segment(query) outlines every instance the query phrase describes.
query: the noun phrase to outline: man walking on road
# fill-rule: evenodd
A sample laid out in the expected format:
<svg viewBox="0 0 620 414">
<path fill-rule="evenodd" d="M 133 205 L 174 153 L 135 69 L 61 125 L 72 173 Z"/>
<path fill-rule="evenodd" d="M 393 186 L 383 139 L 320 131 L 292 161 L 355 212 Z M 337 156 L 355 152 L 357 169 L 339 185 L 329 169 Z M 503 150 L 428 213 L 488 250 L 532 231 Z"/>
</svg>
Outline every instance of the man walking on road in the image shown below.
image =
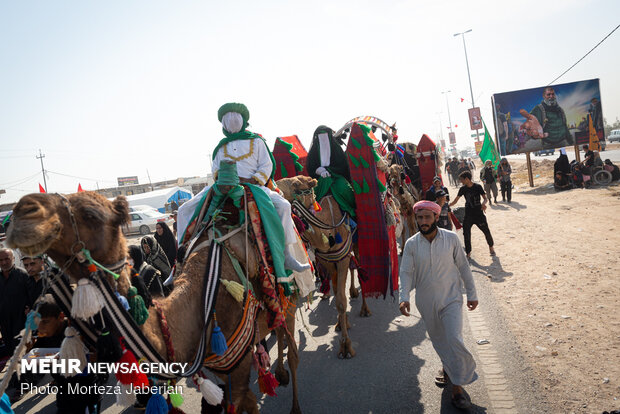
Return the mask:
<svg viewBox="0 0 620 414">
<path fill-rule="evenodd" d="M 493 247 L 494 243 L 484 212 L 486 209 L 487 198 L 484 190 L 480 184 L 473 183 L 471 172 L 465 171 L 458 177 L 463 185 L 459 190 L 457 197 L 449 204 L 450 208 L 460 200 L 461 196 L 465 196 L 466 203 L 465 206 L 465 215 L 463 223 L 463 233 L 467 258 L 470 258 L 472 248 L 471 245 L 471 227 L 475 224 L 484 234 L 488 244 L 490 254 L 494 256 L 495 252 Z M 480 200 L 481 196 L 484 200 L 481 205 Z"/>
<path fill-rule="evenodd" d="M 433 346 L 442 361 L 443 369 L 436 379 L 436 384 L 441 387 L 446 385 L 448 378 L 453 385 L 452 394 L 452 402 L 458 409 L 468 409 L 471 404 L 464 392 L 463 386 L 472 383 L 478 377 L 475 371 L 476 365 L 471 353 L 465 347 L 462 336 L 462 311 L 463 299 L 461 291 L 461 280 L 465 287 L 467 295 L 467 306 L 470 311 L 476 309 L 478 302 L 472 274 L 458 237 L 455 233 L 436 227 L 441 209 L 435 202 L 421 201 L 414 205 L 414 214 L 420 231 L 405 243 L 400 270 L 400 310 L 403 315 L 410 316 L 410 292 L 412 287 L 416 289 L 416 306 L 424 321 Z"/>
</svg>

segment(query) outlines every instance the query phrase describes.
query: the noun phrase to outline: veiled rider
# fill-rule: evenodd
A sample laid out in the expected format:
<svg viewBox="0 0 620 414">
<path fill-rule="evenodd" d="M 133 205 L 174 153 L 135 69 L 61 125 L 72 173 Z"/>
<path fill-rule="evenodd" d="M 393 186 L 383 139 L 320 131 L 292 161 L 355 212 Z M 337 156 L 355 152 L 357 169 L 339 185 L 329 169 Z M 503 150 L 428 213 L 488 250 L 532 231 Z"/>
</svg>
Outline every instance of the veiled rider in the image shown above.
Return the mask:
<svg viewBox="0 0 620 414">
<path fill-rule="evenodd" d="M 284 231 L 284 268 L 298 272 L 309 269 L 310 265 L 298 262 L 294 257 L 293 246 L 298 240 L 291 214 L 291 204 L 276 190 L 272 179 L 275 168 L 275 163 L 273 157 L 263 137 L 246 129 L 250 115 L 246 105 L 239 103 L 227 103 L 218 109 L 218 119 L 222 124 L 225 138 L 221 139 L 213 153 L 212 173 L 215 178 L 219 171 L 221 161 L 235 162 L 239 179 L 243 182 L 258 185 L 269 197 L 281 221 Z M 179 208 L 178 213 L 178 224 L 179 244 L 184 240 L 186 230 L 191 223 L 198 206 L 211 187 L 207 186 L 198 194 Z"/>
</svg>

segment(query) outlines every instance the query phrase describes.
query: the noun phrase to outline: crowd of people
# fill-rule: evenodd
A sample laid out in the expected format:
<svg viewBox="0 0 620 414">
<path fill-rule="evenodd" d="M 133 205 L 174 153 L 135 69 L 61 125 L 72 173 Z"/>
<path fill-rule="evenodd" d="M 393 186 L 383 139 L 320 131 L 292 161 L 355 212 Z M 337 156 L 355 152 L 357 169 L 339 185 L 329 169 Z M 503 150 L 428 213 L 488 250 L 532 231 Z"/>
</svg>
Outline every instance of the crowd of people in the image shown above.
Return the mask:
<svg viewBox="0 0 620 414">
<path fill-rule="evenodd" d="M 584 154 L 584 160 L 580 162 L 576 160 L 570 161 L 564 149 L 560 150 L 560 155 L 554 164 L 554 187 L 556 191 L 563 191 L 575 188 L 587 188 L 591 186 L 593 181 L 592 178 L 594 174 L 601 170 L 609 172 L 612 181 L 616 181 L 620 180 L 620 168 L 609 159 L 602 161 L 599 152 L 591 149 L 586 143 L 582 147 Z"/>
</svg>

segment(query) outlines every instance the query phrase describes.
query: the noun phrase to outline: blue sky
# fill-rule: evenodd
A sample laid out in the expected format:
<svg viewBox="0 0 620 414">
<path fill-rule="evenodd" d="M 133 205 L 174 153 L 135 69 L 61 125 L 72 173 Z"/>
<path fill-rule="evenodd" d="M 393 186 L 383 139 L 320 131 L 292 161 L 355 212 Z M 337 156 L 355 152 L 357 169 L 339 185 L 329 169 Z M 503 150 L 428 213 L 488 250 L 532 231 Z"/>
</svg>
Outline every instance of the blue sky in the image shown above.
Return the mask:
<svg viewBox="0 0 620 414">
<path fill-rule="evenodd" d="M 336 129 L 357 115 L 372 115 L 398 125 L 400 139 L 417 143 L 423 132 L 436 139 L 440 135 L 439 119 L 447 140 L 448 115 L 443 91 L 447 91 L 458 144 L 462 147 L 473 144 L 467 118 L 470 97 L 462 40 L 452 35 L 473 28 L 466 36 L 474 98 L 490 126 L 491 94 L 545 85 L 574 63 L 618 24 L 620 2 L 587 0 L 554 2 L 526 0 L 516 4 L 496 1 L 271 1 L 121 1 L 92 2 L 60 1 L 0 1 L 0 140 L 0 189 L 7 190 L 0 203 L 14 201 L 42 184 L 39 161 L 35 158 L 40 148 L 45 155 L 49 191 L 74 192 L 79 182 L 86 190 L 115 185 L 116 177 L 136 175 L 145 183 L 148 170 L 153 181 L 206 174 L 210 170 L 209 157 L 222 134 L 216 115 L 220 104 L 239 100 L 249 106 L 251 128 L 273 143 L 275 137 L 297 134 L 307 146 L 316 127 L 322 123 Z M 610 122 L 620 116 L 620 83 L 618 79 L 620 30 L 557 83 L 599 78 L 604 115 Z"/>
</svg>

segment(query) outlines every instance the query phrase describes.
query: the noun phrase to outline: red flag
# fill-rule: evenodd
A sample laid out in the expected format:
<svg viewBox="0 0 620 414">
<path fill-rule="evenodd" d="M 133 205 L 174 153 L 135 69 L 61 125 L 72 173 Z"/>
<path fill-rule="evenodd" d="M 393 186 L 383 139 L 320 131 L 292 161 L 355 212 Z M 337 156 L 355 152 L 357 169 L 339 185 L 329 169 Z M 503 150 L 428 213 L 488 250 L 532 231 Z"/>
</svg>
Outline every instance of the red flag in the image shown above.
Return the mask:
<svg viewBox="0 0 620 414">
<path fill-rule="evenodd" d="M 458 124 L 454 124 L 456 125 L 453 127 L 458 128 Z"/>
<path fill-rule="evenodd" d="M 460 98 L 461 103 L 464 102 L 464 98 Z"/>
<path fill-rule="evenodd" d="M 84 190 L 82 188 L 80 183 L 78 183 L 78 187 L 77 192 L 84 192 Z"/>
<path fill-rule="evenodd" d="M 45 189 L 39 184 L 39 192 L 42 193 L 46 193 Z"/>
</svg>

